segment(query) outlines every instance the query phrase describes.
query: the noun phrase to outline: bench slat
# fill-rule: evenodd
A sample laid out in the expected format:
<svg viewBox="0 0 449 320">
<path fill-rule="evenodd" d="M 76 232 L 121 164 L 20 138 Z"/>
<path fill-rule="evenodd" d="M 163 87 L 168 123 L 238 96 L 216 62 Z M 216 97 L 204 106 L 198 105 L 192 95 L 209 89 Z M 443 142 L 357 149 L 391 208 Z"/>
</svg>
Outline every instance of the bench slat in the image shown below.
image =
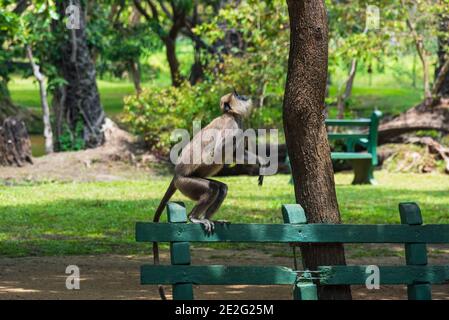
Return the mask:
<svg viewBox="0 0 449 320">
<path fill-rule="evenodd" d="M 260 266 L 224 266 L 220 265 L 198 266 L 166 265 L 143 265 L 141 268 L 141 284 L 164 284 L 187 283 L 215 285 L 240 284 L 266 285 L 271 284 L 294 284 L 297 274 L 290 269 L 285 267 L 275 266 L 264 267 Z"/>
<path fill-rule="evenodd" d="M 333 140 L 342 139 L 348 140 L 349 139 L 357 140 L 358 139 L 369 139 L 369 135 L 368 134 L 358 133 L 328 133 L 328 138 Z"/>
<path fill-rule="evenodd" d="M 325 120 L 326 125 L 331 126 L 369 126 L 371 123 L 371 119 L 365 119 L 361 118 L 363 119 L 346 120 L 334 119 L 329 119 Z"/>
<path fill-rule="evenodd" d="M 142 265 L 141 270 L 141 284 L 165 284 L 188 283 L 207 285 L 275 285 L 294 285 L 297 273 L 289 268 L 277 266 L 226 266 L 220 265 L 198 266 L 170 265 Z M 449 281 L 449 266 L 379 266 L 380 275 L 379 280 L 380 284 L 396 285 L 401 284 L 412 284 L 418 282 L 428 282 L 432 284 L 443 284 Z M 372 274 L 366 272 L 367 266 L 338 266 L 318 267 L 321 283 L 327 285 L 338 285 L 342 284 L 359 285 L 364 285 L 367 278 Z M 312 276 L 319 276 L 315 272 Z"/>
<path fill-rule="evenodd" d="M 155 241 L 162 242 L 184 241 L 193 242 L 259 242 L 286 243 L 290 242 L 307 243 L 432 243 L 449 243 L 449 225 L 425 225 L 421 226 L 403 225 L 357 225 L 343 224 L 339 225 L 327 224 L 310 224 L 302 225 L 280 224 L 216 224 L 214 234 L 207 235 L 201 225 L 190 224 L 151 223 L 137 222 L 136 227 L 136 240 L 142 242 L 151 242 Z"/>
<path fill-rule="evenodd" d="M 347 160 L 366 159 L 372 159 L 372 155 L 369 153 L 364 153 L 366 152 L 361 153 L 351 152 L 332 152 L 331 154 L 331 158 L 334 160 Z"/>
<path fill-rule="evenodd" d="M 380 278 L 380 284 L 388 284 L 392 285 L 403 284 L 411 285 L 415 283 L 420 283 L 443 284 L 449 282 L 449 265 L 444 265 L 442 266 L 379 266 Z M 366 278 L 372 273 L 367 273 L 366 270 L 367 266 L 331 266 L 329 267 L 321 267 L 317 268 L 322 271 L 320 283 L 327 285 L 333 285 L 348 284 L 350 285 L 365 284 Z"/>
</svg>

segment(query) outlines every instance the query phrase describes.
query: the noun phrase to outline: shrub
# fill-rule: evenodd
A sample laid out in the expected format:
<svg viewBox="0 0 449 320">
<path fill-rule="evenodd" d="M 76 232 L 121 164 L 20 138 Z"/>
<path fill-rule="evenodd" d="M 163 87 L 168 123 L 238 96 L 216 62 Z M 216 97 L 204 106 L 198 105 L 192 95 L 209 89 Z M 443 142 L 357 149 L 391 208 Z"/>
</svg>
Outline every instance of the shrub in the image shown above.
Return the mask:
<svg viewBox="0 0 449 320">
<path fill-rule="evenodd" d="M 172 143 L 170 139 L 173 130 L 178 129 L 186 129 L 191 132 L 193 120 L 200 120 L 203 126 L 220 114 L 219 105 L 219 100 L 224 92 L 219 92 L 213 88 L 207 88 L 207 91 L 203 91 L 204 84 L 193 86 L 187 83 L 177 88 L 173 87 L 145 89 L 139 96 L 129 96 L 125 98 L 125 105 L 124 122 L 137 134 L 143 137 L 146 142 L 151 149 L 167 153 Z"/>
<path fill-rule="evenodd" d="M 83 138 L 84 125 L 82 121 L 78 121 L 75 128 L 74 132 L 70 131 L 66 124 L 63 128 L 63 132 L 59 138 L 59 150 L 57 150 L 61 152 L 70 151 L 77 151 L 85 149 L 85 142 Z"/>
</svg>

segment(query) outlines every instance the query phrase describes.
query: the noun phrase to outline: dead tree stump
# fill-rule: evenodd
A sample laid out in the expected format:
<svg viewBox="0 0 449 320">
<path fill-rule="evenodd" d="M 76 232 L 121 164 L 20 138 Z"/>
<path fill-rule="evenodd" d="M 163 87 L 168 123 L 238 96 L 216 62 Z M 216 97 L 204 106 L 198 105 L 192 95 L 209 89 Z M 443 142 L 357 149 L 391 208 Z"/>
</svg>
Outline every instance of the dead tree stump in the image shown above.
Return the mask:
<svg viewBox="0 0 449 320">
<path fill-rule="evenodd" d="M 13 117 L 9 117 L 4 120 L 3 124 L 0 128 L 0 166 L 13 166 L 15 165 L 21 167 L 27 162 L 32 164 L 31 142 L 24 122 L 23 121 Z"/>
</svg>

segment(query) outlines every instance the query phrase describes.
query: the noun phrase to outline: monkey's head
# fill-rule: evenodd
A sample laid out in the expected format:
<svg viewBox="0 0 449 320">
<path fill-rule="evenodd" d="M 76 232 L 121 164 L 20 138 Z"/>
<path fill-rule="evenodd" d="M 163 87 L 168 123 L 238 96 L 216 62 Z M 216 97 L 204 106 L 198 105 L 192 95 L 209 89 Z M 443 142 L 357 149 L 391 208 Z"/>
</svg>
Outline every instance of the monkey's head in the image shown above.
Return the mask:
<svg viewBox="0 0 449 320">
<path fill-rule="evenodd" d="M 228 113 L 245 117 L 249 116 L 252 108 L 252 103 L 251 99 L 247 98 L 248 97 L 237 95 L 239 94 L 235 91 L 226 95 L 221 98 L 220 103 L 220 108 L 223 113 Z"/>
</svg>

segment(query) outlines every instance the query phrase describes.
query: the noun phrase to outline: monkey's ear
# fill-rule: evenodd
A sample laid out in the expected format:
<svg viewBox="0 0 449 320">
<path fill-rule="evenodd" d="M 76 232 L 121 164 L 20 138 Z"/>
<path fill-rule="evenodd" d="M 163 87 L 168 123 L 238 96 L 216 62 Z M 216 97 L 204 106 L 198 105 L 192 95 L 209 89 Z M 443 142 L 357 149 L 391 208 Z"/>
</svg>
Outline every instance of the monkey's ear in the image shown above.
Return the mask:
<svg viewBox="0 0 449 320">
<path fill-rule="evenodd" d="M 236 97 L 240 97 L 239 96 L 234 86 L 233 89 L 233 93 Z"/>
</svg>

